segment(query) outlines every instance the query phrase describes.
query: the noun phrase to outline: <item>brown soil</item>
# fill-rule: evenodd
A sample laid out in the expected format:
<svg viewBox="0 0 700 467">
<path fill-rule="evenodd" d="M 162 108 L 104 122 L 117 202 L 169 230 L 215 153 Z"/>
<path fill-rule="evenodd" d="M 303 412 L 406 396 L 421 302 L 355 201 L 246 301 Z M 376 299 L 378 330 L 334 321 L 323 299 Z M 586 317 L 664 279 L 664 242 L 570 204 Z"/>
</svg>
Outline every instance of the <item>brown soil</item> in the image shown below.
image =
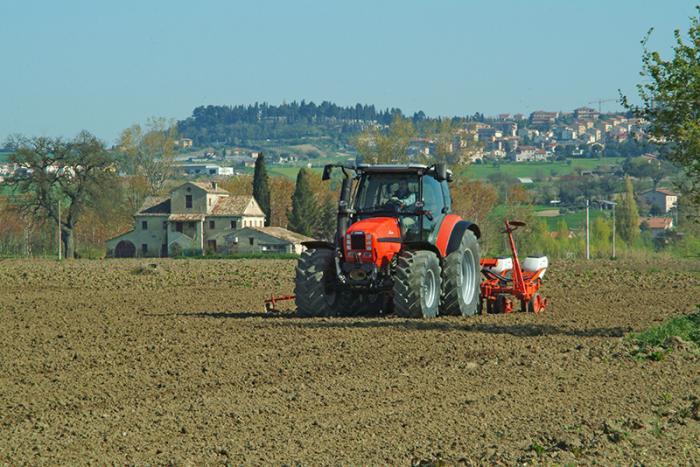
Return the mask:
<svg viewBox="0 0 700 467">
<path fill-rule="evenodd" d="M 669 317 L 694 310 L 700 297 L 700 264 L 687 262 L 601 262 L 555 263 L 547 275 L 546 293 L 552 306 L 542 315 L 516 314 L 416 321 L 393 317 L 301 319 L 288 312 L 273 316 L 263 315 L 262 299 L 272 291 L 291 293 L 294 261 L 166 261 L 115 260 L 111 261 L 5 261 L 0 264 L 0 464 L 217 464 L 405 464 L 443 460 L 449 463 L 614 463 L 689 464 L 700 460 L 700 422 L 696 420 L 700 393 L 700 360 L 690 352 L 673 351 L 662 362 L 631 358 L 625 333 L 650 327 Z"/>
</svg>

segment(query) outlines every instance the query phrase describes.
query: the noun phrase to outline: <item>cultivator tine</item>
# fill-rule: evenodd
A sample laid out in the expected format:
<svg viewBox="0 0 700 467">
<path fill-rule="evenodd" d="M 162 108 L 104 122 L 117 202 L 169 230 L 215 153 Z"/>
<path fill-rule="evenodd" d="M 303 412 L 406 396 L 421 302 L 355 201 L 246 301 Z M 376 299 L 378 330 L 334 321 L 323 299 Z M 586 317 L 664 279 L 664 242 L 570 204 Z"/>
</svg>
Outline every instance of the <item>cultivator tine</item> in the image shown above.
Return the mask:
<svg viewBox="0 0 700 467">
<path fill-rule="evenodd" d="M 271 294 L 269 299 L 264 300 L 265 310 L 267 313 L 271 313 L 277 311 L 276 306 L 277 301 L 291 300 L 295 300 L 295 295 L 283 295 L 275 297 L 275 295 Z"/>
</svg>

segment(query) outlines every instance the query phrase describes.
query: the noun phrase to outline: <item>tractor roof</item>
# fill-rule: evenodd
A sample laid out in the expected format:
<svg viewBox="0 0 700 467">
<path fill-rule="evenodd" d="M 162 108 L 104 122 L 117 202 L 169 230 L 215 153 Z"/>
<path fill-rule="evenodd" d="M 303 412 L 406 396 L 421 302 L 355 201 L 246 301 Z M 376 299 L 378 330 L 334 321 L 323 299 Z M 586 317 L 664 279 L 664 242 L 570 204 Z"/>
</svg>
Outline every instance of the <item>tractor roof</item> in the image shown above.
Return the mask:
<svg viewBox="0 0 700 467">
<path fill-rule="evenodd" d="M 357 170 L 361 172 L 376 173 L 425 173 L 430 168 L 426 165 L 420 164 L 357 164 Z"/>
</svg>

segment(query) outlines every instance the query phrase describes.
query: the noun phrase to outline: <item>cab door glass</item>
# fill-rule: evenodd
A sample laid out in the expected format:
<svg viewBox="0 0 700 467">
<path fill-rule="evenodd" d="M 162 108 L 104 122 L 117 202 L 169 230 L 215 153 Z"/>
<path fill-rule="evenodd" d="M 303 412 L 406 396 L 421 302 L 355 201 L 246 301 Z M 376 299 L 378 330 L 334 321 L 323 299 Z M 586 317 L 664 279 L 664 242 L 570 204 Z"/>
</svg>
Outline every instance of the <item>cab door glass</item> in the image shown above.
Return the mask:
<svg viewBox="0 0 700 467">
<path fill-rule="evenodd" d="M 451 211 L 451 197 L 449 189 L 448 182 L 446 181 L 442 181 L 440 182 L 442 189 L 443 197 L 445 205 L 445 209 L 444 210 L 445 214 L 450 213 Z"/>
<path fill-rule="evenodd" d="M 443 210 L 445 206 L 441 184 L 434 178 L 430 176 L 423 176 L 423 194 L 424 210 L 430 213 L 423 216 L 423 226 L 424 240 L 428 238 L 444 215 Z"/>
</svg>

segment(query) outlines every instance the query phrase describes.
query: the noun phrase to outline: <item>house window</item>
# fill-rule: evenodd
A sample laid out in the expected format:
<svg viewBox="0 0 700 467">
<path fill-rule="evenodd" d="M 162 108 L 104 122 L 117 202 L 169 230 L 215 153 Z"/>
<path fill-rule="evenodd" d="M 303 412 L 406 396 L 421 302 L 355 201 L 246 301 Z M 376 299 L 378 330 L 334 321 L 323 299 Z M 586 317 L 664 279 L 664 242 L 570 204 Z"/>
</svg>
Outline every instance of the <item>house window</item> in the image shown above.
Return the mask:
<svg viewBox="0 0 700 467">
<path fill-rule="evenodd" d="M 148 222 L 144 220 L 144 221 L 141 222 L 142 230 L 148 230 Z"/>
<path fill-rule="evenodd" d="M 144 243 L 144 244 L 141 245 L 142 254 L 145 255 L 147 255 L 148 251 L 148 245 Z"/>
<path fill-rule="evenodd" d="M 237 224 L 236 220 L 231 220 L 230 223 L 230 227 L 233 231 L 234 230 L 237 228 Z"/>
<path fill-rule="evenodd" d="M 209 223 L 209 229 L 215 229 L 215 222 L 214 220 L 210 220 Z"/>
<path fill-rule="evenodd" d="M 176 222 L 175 224 L 175 228 L 176 232 L 178 232 L 182 233 L 183 231 L 183 222 Z"/>
<path fill-rule="evenodd" d="M 249 237 L 249 242 L 251 246 L 254 245 L 254 237 Z"/>
<path fill-rule="evenodd" d="M 168 225 L 167 221 L 163 221 L 162 226 L 163 224 L 163 229 L 166 230 L 167 230 L 167 225 Z"/>
<path fill-rule="evenodd" d="M 191 209 L 192 207 L 192 195 L 186 195 L 185 198 L 185 204 L 187 209 Z"/>
</svg>

